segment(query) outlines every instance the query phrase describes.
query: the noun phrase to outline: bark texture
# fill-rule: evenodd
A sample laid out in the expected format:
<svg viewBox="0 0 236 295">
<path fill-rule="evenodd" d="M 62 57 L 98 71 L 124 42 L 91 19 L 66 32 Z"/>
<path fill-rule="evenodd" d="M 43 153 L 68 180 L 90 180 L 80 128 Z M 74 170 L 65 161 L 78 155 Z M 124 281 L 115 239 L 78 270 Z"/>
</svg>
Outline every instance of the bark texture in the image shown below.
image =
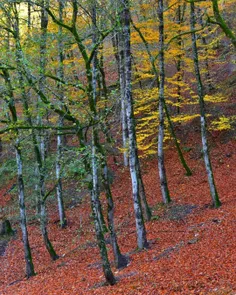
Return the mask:
<svg viewBox="0 0 236 295">
<path fill-rule="evenodd" d="M 164 9 L 163 4 L 163 0 L 158 0 L 158 7 L 159 29 L 159 49 L 160 53 L 159 54 L 159 77 L 160 75 L 159 82 L 159 121 L 158 144 L 158 164 L 160 183 L 163 202 L 167 204 L 171 201 L 167 182 L 166 169 L 165 171 L 164 156 L 163 144 L 164 138 L 164 99 L 165 101 L 164 94 L 165 73 L 164 64 L 164 24 L 163 13 Z"/>
<path fill-rule="evenodd" d="M 148 248 L 148 244 L 146 236 L 146 231 L 143 216 L 141 205 L 139 186 L 139 180 L 138 169 L 139 165 L 138 161 L 137 146 L 134 117 L 133 104 L 132 94 L 131 87 L 131 59 L 130 36 L 130 17 L 129 4 L 128 0 L 122 0 L 123 9 L 124 29 L 124 48 L 125 70 L 125 92 L 126 112 L 128 129 L 129 141 L 129 160 L 130 172 L 132 184 L 132 191 L 134 206 L 135 217 L 136 225 L 137 239 L 138 249 Z"/>
<path fill-rule="evenodd" d="M 195 30 L 195 7 L 194 2 L 190 2 L 191 13 L 190 22 L 191 26 L 192 36 L 192 51 L 193 55 L 194 65 L 195 74 L 197 82 L 197 88 L 199 100 L 200 110 L 201 133 L 202 141 L 203 153 L 206 171 L 208 179 L 209 186 L 213 204 L 215 208 L 219 207 L 221 205 L 215 183 L 214 178 L 213 172 L 210 159 L 208 143 L 207 138 L 207 127 L 205 107 L 204 98 L 204 90 L 201 78 L 198 55 Z"/>
</svg>

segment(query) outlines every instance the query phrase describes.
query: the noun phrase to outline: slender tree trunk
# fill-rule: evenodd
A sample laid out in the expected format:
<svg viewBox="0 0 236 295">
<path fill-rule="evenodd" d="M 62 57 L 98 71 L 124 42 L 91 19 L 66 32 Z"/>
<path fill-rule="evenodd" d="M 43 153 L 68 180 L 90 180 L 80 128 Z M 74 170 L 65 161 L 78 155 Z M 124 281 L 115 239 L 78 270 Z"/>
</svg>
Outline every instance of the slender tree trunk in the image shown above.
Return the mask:
<svg viewBox="0 0 236 295">
<path fill-rule="evenodd" d="M 94 117 L 94 121 L 98 120 L 96 112 L 97 94 L 97 77 L 98 71 L 97 66 L 98 68 L 97 50 L 95 51 L 92 63 L 92 74 L 91 81 L 88 82 L 92 84 L 91 85 L 92 95 L 91 102 L 93 105 L 91 110 L 93 113 Z M 96 4 L 97 3 L 93 2 L 92 10 L 92 14 L 93 30 L 94 33 L 92 38 L 93 44 L 97 44 L 97 38 L 96 17 Z M 100 225 L 103 230 L 103 232 L 107 232 L 107 230 L 102 211 L 101 203 L 99 197 L 98 196 L 97 202 L 97 206 L 100 208 L 97 212 Z M 95 127 L 93 127 L 94 133 L 93 131 L 93 136 L 97 138 L 97 131 Z"/>
<path fill-rule="evenodd" d="M 204 62 L 205 62 L 206 75 L 205 73 L 206 82 L 208 90 L 209 91 L 215 90 L 211 82 L 211 77 L 209 68 L 208 55 L 207 41 L 203 34 L 202 38 L 202 42 L 204 46 L 205 58 Z M 204 27 L 203 18 L 201 13 L 202 13 L 201 9 L 199 9 L 199 15 L 200 13 L 199 20 L 200 24 L 203 29 Z"/>
<path fill-rule="evenodd" d="M 92 153 L 91 157 L 92 177 L 92 184 L 91 201 L 95 225 L 96 234 L 102 260 L 103 270 L 106 281 L 111 285 L 114 285 L 116 282 L 115 278 L 111 269 L 104 237 L 103 232 L 103 227 L 104 223 L 99 196 L 98 170 L 98 158 L 99 144 L 97 132 L 97 126 L 92 126 Z M 93 58 L 92 63 L 92 75 L 89 73 L 87 73 L 88 82 L 91 90 L 89 94 L 90 106 L 91 111 L 93 115 L 93 119 L 95 122 L 98 118 L 97 117 L 96 102 L 97 104 L 97 64 L 97 51 L 96 51 Z M 92 42 L 93 40 L 93 44 L 97 44 L 96 13 L 96 1 L 92 1 L 92 13 L 93 33 L 94 31 Z"/>
<path fill-rule="evenodd" d="M 102 91 L 105 98 L 105 116 L 107 116 L 109 111 L 107 103 L 108 103 L 109 99 L 109 95 L 107 86 L 106 81 L 106 77 L 104 67 L 103 47 L 103 43 L 100 47 L 101 52 L 101 56 L 99 62 L 99 78 L 101 79 L 101 83 L 103 88 L 103 91 Z M 112 133 L 110 124 L 106 118 L 104 122 L 102 120 L 100 123 L 102 131 L 104 134 L 106 138 L 106 141 L 110 144 L 114 143 L 114 141 Z M 114 157 L 114 161 L 116 162 L 115 155 Z"/>
<path fill-rule="evenodd" d="M 220 26 L 223 31 L 228 38 L 229 38 L 235 49 L 236 49 L 236 35 L 234 33 L 227 24 L 221 14 L 219 8 L 218 4 L 218 0 L 211 0 L 212 4 L 212 6 L 216 22 L 210 20 L 210 22 L 215 23 Z"/>
<path fill-rule="evenodd" d="M 22 169 L 23 165 L 20 142 L 19 137 L 18 130 L 16 130 L 16 137 L 15 148 L 17 168 L 18 190 L 19 201 L 20 215 L 20 222 L 22 234 L 23 243 L 24 247 L 24 253 L 26 265 L 26 275 L 28 278 L 35 275 L 34 267 L 32 259 L 31 250 L 28 237 L 27 222 L 26 216 L 25 199 L 25 193 L 24 186 L 23 173 Z M 2 70 L 6 86 L 9 99 L 6 102 L 12 117 L 11 120 L 13 124 L 16 124 L 18 120 L 15 105 L 14 95 L 10 77 L 7 70 Z"/>
<path fill-rule="evenodd" d="M 123 34 L 122 29 L 115 30 L 112 36 L 112 42 L 115 58 L 116 59 L 119 78 L 120 98 L 120 103 L 121 109 L 120 116 L 121 122 L 122 138 L 123 158 L 123 162 L 125 167 L 128 167 L 129 163 L 128 152 L 128 139 L 127 120 L 126 116 L 125 95 L 125 79 L 124 58 L 124 38 Z M 121 3 L 117 2 L 116 9 L 117 10 L 119 15 L 123 14 L 121 13 L 122 9 L 120 8 L 120 4 Z M 120 18 L 121 24 L 121 28 L 123 25 L 123 20 L 121 16 Z M 112 0 L 111 3 L 113 4 Z"/>
<path fill-rule="evenodd" d="M 91 127 L 93 128 L 92 135 L 92 157 L 91 161 L 92 171 L 92 180 L 93 178 L 92 184 L 91 201 L 93 214 L 94 218 L 96 234 L 101 257 L 102 259 L 103 270 L 106 281 L 111 285 L 114 285 L 116 281 L 111 269 L 106 246 L 103 232 L 103 228 L 101 226 L 101 222 L 98 217 L 102 214 L 101 209 L 99 205 L 99 195 L 98 172 L 97 150 L 96 143 L 96 132 L 95 127 Z"/>
<path fill-rule="evenodd" d="M 167 118 L 169 125 L 170 130 L 172 138 L 173 138 L 177 151 L 180 161 L 186 172 L 186 176 L 190 176 L 192 175 L 192 171 L 191 170 L 187 164 L 183 155 L 182 151 L 180 147 L 180 145 L 176 136 L 174 128 L 173 123 L 171 120 L 169 113 L 168 107 L 164 98 L 164 107 Z"/>
<path fill-rule="evenodd" d="M 40 210 L 40 221 L 41 231 L 45 245 L 52 259 L 56 260 L 58 257 L 53 248 L 48 237 L 47 229 L 46 216 L 45 199 L 44 201 L 45 193 L 45 177 L 44 158 L 44 154 L 40 149 L 34 129 L 32 133 L 34 148 L 36 159 L 39 181 L 39 198 L 37 206 L 39 206 Z M 15 25 L 15 30 L 16 52 L 16 57 L 17 67 L 19 78 L 21 92 L 23 101 L 23 105 L 26 115 L 28 123 L 32 126 L 32 120 L 28 104 L 28 99 L 24 87 L 24 79 L 20 68 L 21 66 L 21 61 L 24 59 L 20 44 L 19 23 L 18 13 L 16 8 L 15 13 L 16 20 Z"/>
<path fill-rule="evenodd" d="M 62 182 L 61 173 L 61 166 L 62 156 L 63 140 L 62 135 L 57 135 L 57 150 L 56 169 L 56 179 L 57 183 L 56 190 L 57 196 L 58 208 L 60 223 L 61 228 L 65 228 L 67 226 L 67 222 L 64 205 L 63 196 Z M 63 126 L 63 118 L 59 118 L 59 126 Z"/>
<path fill-rule="evenodd" d="M 46 139 L 47 141 L 47 135 L 45 131 L 43 134 L 39 134 L 39 140 L 38 138 L 39 146 L 39 150 L 40 152 L 37 159 L 38 163 L 39 177 L 40 211 L 40 222 L 41 230 L 45 246 L 49 253 L 53 261 L 60 257 L 56 253 L 49 239 L 47 229 L 46 207 L 44 197 L 45 199 L 45 160 L 46 156 L 47 146 Z M 41 9 L 41 25 L 40 48 L 40 71 L 39 90 L 44 93 L 46 81 L 45 76 L 46 65 L 47 59 L 46 60 L 47 42 L 47 35 L 48 19 L 48 15 L 45 8 L 49 6 L 49 0 L 43 0 L 43 6 Z M 38 117 L 38 125 L 42 125 L 42 119 L 40 115 Z"/>
<path fill-rule="evenodd" d="M 177 23 L 179 27 L 178 32 L 179 35 L 181 32 L 181 26 L 183 22 L 183 17 L 185 12 L 186 4 L 184 3 L 182 8 L 180 1 L 181 0 L 178 0 L 177 15 L 177 19 L 176 23 Z M 183 65 L 182 54 L 178 54 L 177 58 L 177 62 L 176 66 L 178 75 L 177 77 L 177 81 L 180 82 L 184 81 L 183 80 Z M 181 93 L 181 87 L 179 83 L 178 82 L 177 89 L 177 96 L 178 94 L 177 102 L 178 104 L 177 109 L 177 113 L 180 114 Z M 178 49 L 181 50 L 182 48 L 182 44 L 183 42 L 181 37 L 179 37 L 178 42 Z"/>
<path fill-rule="evenodd" d="M 16 158 L 17 166 L 18 186 L 19 201 L 20 213 L 20 222 L 22 234 L 23 243 L 24 247 L 24 252 L 26 264 L 26 275 L 28 278 L 35 275 L 33 261 L 32 262 L 32 257 L 31 250 L 28 238 L 27 222 L 26 218 L 25 199 L 24 188 L 24 184 L 22 172 L 22 162 L 21 149 L 19 141 L 17 138 L 15 146 Z"/>
<path fill-rule="evenodd" d="M 46 83 L 45 73 L 46 69 L 47 57 L 46 59 L 47 45 L 47 38 L 48 18 L 48 14 L 46 10 L 46 9 L 49 5 L 49 0 L 43 0 L 43 5 L 41 9 L 41 20 L 40 18 L 41 24 L 40 47 L 40 52 L 39 69 L 40 73 L 39 82 L 39 90 L 43 92 L 44 92 Z M 47 132 L 43 131 L 39 135 L 38 141 L 40 142 L 40 148 L 42 156 L 42 160 L 44 161 L 46 157 L 47 147 L 47 136 L 48 138 Z M 40 114 L 38 114 L 38 118 L 37 119 L 39 127 L 43 122 L 42 118 Z M 40 102 L 40 97 L 38 99 Z"/>
<path fill-rule="evenodd" d="M 171 134 L 174 140 L 177 150 L 181 163 L 186 171 L 186 175 L 188 176 L 192 175 L 192 173 L 185 160 L 183 154 L 176 136 L 173 124 L 171 120 L 171 119 L 167 105 L 164 98 L 164 105 L 165 111 L 168 121 L 169 126 L 170 128 Z M 144 44 L 149 57 L 150 62 L 152 66 L 153 71 L 155 74 L 158 87 L 159 87 L 160 83 L 159 78 L 158 71 L 155 64 L 154 59 L 149 48 L 149 46 L 140 29 L 135 26 L 133 22 L 132 23 L 134 28 L 138 33 Z"/>
<path fill-rule="evenodd" d="M 49 254 L 52 260 L 57 260 L 59 257 L 56 253 L 52 245 L 52 244 L 49 239 L 47 229 L 46 211 L 46 205 L 44 200 L 41 200 L 40 207 L 40 220 L 41 232 L 43 237 L 44 243 Z"/>
<path fill-rule="evenodd" d="M 56 254 L 56 253 L 49 239 L 47 231 L 46 210 L 45 199 L 44 201 L 45 195 L 45 171 L 43 166 L 42 157 L 41 155 L 39 145 L 38 147 L 37 137 L 34 130 L 32 130 L 32 135 L 34 148 L 39 175 L 39 185 L 38 187 L 40 188 L 39 193 L 39 205 L 40 223 L 41 231 L 46 248 L 51 256 L 52 260 L 55 260 L 60 257 Z M 27 96 L 25 92 L 23 84 L 24 82 L 23 78 L 21 73 L 19 71 L 19 79 L 21 86 L 22 95 L 24 110 L 26 114 L 29 125 L 32 126 L 32 120 L 28 105 Z"/>
<path fill-rule="evenodd" d="M 107 214 L 108 224 L 110 235 L 111 242 L 116 268 L 120 269 L 121 268 L 125 267 L 128 263 L 128 259 L 123 255 L 121 253 L 118 243 L 115 229 L 114 220 L 114 204 L 110 187 L 108 173 L 108 169 L 106 161 L 106 159 L 104 159 L 105 163 L 104 162 L 103 175 L 103 184 L 104 184 L 107 201 Z"/>
<path fill-rule="evenodd" d="M 125 92 L 126 112 L 128 128 L 129 140 L 129 160 L 130 172 L 132 184 L 132 190 L 134 206 L 136 226 L 137 236 L 137 243 L 139 249 L 147 248 L 148 244 L 146 236 L 146 231 L 143 216 L 140 197 L 139 186 L 138 164 L 137 143 L 136 138 L 134 116 L 132 95 L 131 86 L 131 61 L 130 38 L 130 17 L 129 4 L 128 0 L 122 0 L 123 9 L 124 27 L 124 49 L 125 71 Z"/>
<path fill-rule="evenodd" d="M 124 86 L 121 88 L 123 92 L 123 99 L 121 103 L 122 108 L 123 108 L 121 113 L 122 115 L 122 120 L 123 132 L 124 130 L 126 131 L 122 133 L 123 135 L 123 142 L 125 141 L 126 146 L 126 150 L 128 146 L 128 127 L 127 123 L 126 104 L 125 93 L 126 89 L 126 85 L 127 79 L 126 81 L 125 63 L 125 59 L 124 61 L 126 49 L 125 46 L 124 34 L 120 35 L 120 48 L 121 48 L 119 57 L 120 63 L 120 84 Z M 137 160 L 136 158 L 137 166 L 136 166 L 138 181 L 139 193 L 144 215 L 146 220 L 150 222 L 152 214 L 147 201 L 143 182 L 142 177 L 140 165 L 138 157 L 138 156 L 137 152 L 136 154 Z M 124 25 L 125 25 L 124 20 L 124 19 L 120 18 Z M 131 55 L 131 59 L 132 59 L 132 55 Z M 140 86 L 142 89 L 141 85 Z M 137 147 L 137 142 L 136 145 Z M 125 153 L 124 156 L 125 158 Z M 128 155 L 127 153 L 126 156 Z"/>
<path fill-rule="evenodd" d="M 197 88 L 199 100 L 200 110 L 201 128 L 201 132 L 203 151 L 205 165 L 211 194 L 213 204 L 215 208 L 219 207 L 221 204 L 217 191 L 214 179 L 210 158 L 207 137 L 207 125 L 205 111 L 204 96 L 204 92 L 199 66 L 198 52 L 197 47 L 195 31 L 195 7 L 194 2 L 190 2 L 191 13 L 191 17 L 190 19 L 192 35 L 192 49 L 194 62 L 194 66 L 197 83 Z"/>
<path fill-rule="evenodd" d="M 63 199 L 62 188 L 61 167 L 62 158 L 63 142 L 63 136 L 61 135 L 57 135 L 57 149 L 56 168 L 56 172 L 57 186 L 56 190 L 57 194 L 58 207 L 60 223 L 61 228 L 65 228 L 67 224 L 67 222 L 64 205 Z M 63 27 L 59 26 L 58 39 L 59 62 L 58 75 L 58 77 L 62 80 L 64 80 L 64 67 L 63 63 L 64 59 L 63 45 L 62 38 L 62 28 Z M 61 22 L 63 19 L 63 15 L 64 1 L 60 0 L 59 1 L 59 18 Z M 60 83 L 58 87 L 59 89 L 60 101 L 63 102 L 64 98 L 64 92 L 63 87 Z M 58 125 L 62 128 L 64 124 L 64 120 L 62 115 L 60 115 Z"/>
<path fill-rule="evenodd" d="M 128 154 L 128 135 L 127 118 L 126 111 L 125 90 L 125 83 L 126 83 L 125 79 L 124 58 L 124 37 L 121 31 L 117 33 L 118 38 L 117 42 L 118 52 L 118 60 L 117 58 L 118 63 L 119 71 L 120 93 L 121 113 L 121 121 L 122 133 L 123 153 L 123 162 L 125 167 L 128 167 L 129 163 Z"/>
<path fill-rule="evenodd" d="M 103 232 L 103 227 L 101 226 L 101 222 L 98 217 L 102 215 L 99 197 L 99 193 L 98 172 L 98 158 L 97 160 L 98 149 L 96 141 L 97 141 L 97 137 L 95 127 L 91 127 L 93 128 L 92 133 L 92 155 L 91 159 L 92 175 L 92 181 L 91 202 L 92 208 L 95 226 L 96 235 L 102 261 L 104 275 L 106 280 L 110 285 L 114 285 L 116 282 L 115 278 L 111 269 L 110 262 L 109 262 L 107 250 Z"/>
<path fill-rule="evenodd" d="M 164 11 L 163 4 L 163 0 L 158 0 L 158 6 L 159 28 L 159 48 L 160 52 L 159 57 L 160 78 L 159 89 L 159 122 L 158 145 L 158 163 L 160 182 L 162 197 L 164 203 L 167 204 L 171 201 L 168 188 L 167 181 L 166 172 L 164 162 L 164 152 L 163 148 L 164 134 L 164 90 L 165 77 L 164 60 L 164 28 L 163 9 Z"/>
<path fill-rule="evenodd" d="M 38 85 L 40 91 L 44 93 L 46 81 L 45 76 L 46 63 L 47 39 L 48 16 L 45 8 L 49 6 L 49 0 L 42 0 L 42 5 L 40 13 L 41 13 L 40 18 L 40 30 L 41 28 L 40 37 L 40 43 L 39 74 L 39 81 Z M 37 142 L 39 146 L 42 160 L 44 163 L 46 156 L 46 131 L 42 129 L 38 131 Z M 41 189 L 38 183 L 35 186 L 36 196 L 37 194 L 36 205 L 36 212 L 39 216 L 41 214 L 40 210 L 41 206 L 41 201 L 39 197 Z M 37 125 L 41 127 L 43 120 L 39 110 L 39 106 L 41 99 L 38 95 L 37 102 Z M 42 178 L 41 173 L 37 164 L 35 168 L 35 175 L 36 179 Z M 45 184 L 42 182 L 43 186 Z"/>
<path fill-rule="evenodd" d="M 110 237 L 114 258 L 116 268 L 120 269 L 124 267 L 128 264 L 128 260 L 125 256 L 121 254 L 117 239 L 114 222 L 114 204 L 109 180 L 107 160 L 105 151 L 99 142 L 99 138 L 97 136 L 96 140 L 96 144 L 99 148 L 99 158 L 103 159 L 100 160 L 103 171 L 102 172 L 102 180 L 105 191 L 107 202 L 107 216 L 108 226 Z M 101 57 L 99 65 L 101 76 L 103 88 L 104 95 L 106 100 L 108 99 L 108 93 L 106 85 L 105 74 L 103 63 L 103 55 Z M 107 123 L 100 122 L 101 128 L 104 133 L 106 137 L 106 141 L 110 144 L 112 143 L 112 136 L 110 133 L 110 127 Z M 94 81 L 100 78 L 95 76 L 97 71 L 93 70 L 93 78 L 94 80 L 93 86 L 96 87 L 96 82 Z M 93 89 L 94 96 L 94 100 L 96 103 L 96 94 L 95 89 Z M 94 62 L 93 67 L 95 67 L 98 65 Z"/>
<path fill-rule="evenodd" d="M 138 165 L 137 169 L 138 175 L 139 191 L 142 207 L 143 213 L 146 221 L 150 221 L 152 216 L 152 213 L 150 208 L 147 202 L 145 191 L 145 189 L 141 174 L 141 170 L 139 162 L 138 161 Z"/>
</svg>

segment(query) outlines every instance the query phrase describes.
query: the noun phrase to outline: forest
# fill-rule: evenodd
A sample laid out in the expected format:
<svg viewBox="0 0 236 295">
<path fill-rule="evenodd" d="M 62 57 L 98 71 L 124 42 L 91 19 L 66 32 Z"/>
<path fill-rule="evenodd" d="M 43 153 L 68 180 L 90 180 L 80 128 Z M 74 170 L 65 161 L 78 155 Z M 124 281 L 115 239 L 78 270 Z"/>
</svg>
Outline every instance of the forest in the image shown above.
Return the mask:
<svg viewBox="0 0 236 295">
<path fill-rule="evenodd" d="M 190 295 L 236 295 L 235 267 L 236 263 L 236 172 L 235 168 L 236 152 L 236 0 L 15 0 L 0 0 L 0 295 L 74 295 L 112 294 L 117 295 Z"/>
</svg>

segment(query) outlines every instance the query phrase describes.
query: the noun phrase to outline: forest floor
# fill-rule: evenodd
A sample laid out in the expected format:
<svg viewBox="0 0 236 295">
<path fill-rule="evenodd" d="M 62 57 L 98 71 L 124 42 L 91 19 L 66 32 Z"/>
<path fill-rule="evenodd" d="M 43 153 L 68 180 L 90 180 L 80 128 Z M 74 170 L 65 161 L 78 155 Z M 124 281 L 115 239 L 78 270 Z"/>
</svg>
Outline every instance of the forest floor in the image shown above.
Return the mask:
<svg viewBox="0 0 236 295">
<path fill-rule="evenodd" d="M 193 176 L 189 177 L 185 175 L 173 146 L 166 150 L 166 165 L 172 202 L 169 206 L 162 206 L 158 180 L 157 161 L 154 157 L 141 163 L 148 200 L 153 212 L 153 220 L 146 223 L 148 241 L 150 246 L 148 250 L 136 251 L 136 237 L 129 171 L 112 163 L 112 168 L 116 174 L 112 188 L 116 206 L 115 217 L 119 242 L 122 252 L 129 256 L 130 262 L 127 267 L 119 271 L 113 268 L 118 283 L 113 286 L 105 286 L 104 280 L 90 212 L 89 197 L 84 197 L 82 201 L 67 209 L 68 227 L 64 229 L 59 229 L 56 208 L 50 206 L 49 219 L 49 234 L 55 248 L 60 257 L 57 261 L 52 262 L 43 245 L 37 220 L 29 224 L 29 235 L 35 267 L 37 275 L 27 280 L 24 276 L 25 267 L 22 243 L 19 229 L 17 236 L 9 242 L 5 252 L 0 258 L 0 295 L 7 295 L 105 295 L 132 295 L 151 295 L 194 294 L 211 295 L 236 294 L 236 172 L 235 168 L 236 158 L 236 143 L 235 138 L 226 139 L 220 132 L 211 137 L 211 154 L 215 177 L 222 206 L 218 209 L 214 209 L 210 206 L 211 200 L 202 156 L 199 132 L 191 130 L 185 147 L 185 156 L 193 172 Z M 105 210 L 106 197 L 102 196 L 102 202 Z M 110 245 L 108 245 L 110 259 L 113 259 Z"/>
</svg>

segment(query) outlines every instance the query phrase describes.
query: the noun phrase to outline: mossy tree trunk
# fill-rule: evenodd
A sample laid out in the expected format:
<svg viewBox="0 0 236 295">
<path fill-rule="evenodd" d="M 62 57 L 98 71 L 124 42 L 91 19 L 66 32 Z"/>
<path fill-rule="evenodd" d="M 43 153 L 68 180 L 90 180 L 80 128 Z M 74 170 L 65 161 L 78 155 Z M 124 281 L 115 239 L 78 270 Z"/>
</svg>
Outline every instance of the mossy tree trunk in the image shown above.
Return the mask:
<svg viewBox="0 0 236 295">
<path fill-rule="evenodd" d="M 64 205 L 63 196 L 62 182 L 61 169 L 62 160 L 63 143 L 64 143 L 63 139 L 63 135 L 58 134 L 57 137 L 57 147 L 56 170 L 56 175 L 57 185 L 56 189 L 58 205 L 58 208 L 60 223 L 61 228 L 65 228 L 67 224 L 67 222 Z M 58 76 L 60 80 L 64 80 L 64 67 L 63 63 L 64 59 L 63 42 L 63 35 L 62 28 L 63 27 L 59 26 L 58 31 L 58 59 L 59 63 L 58 72 Z M 64 0 L 58 0 L 59 4 L 59 18 L 61 22 L 63 19 Z M 60 102 L 63 103 L 64 97 L 64 92 L 63 85 L 59 83 L 58 88 L 59 90 Z M 59 115 L 58 126 L 63 127 L 64 125 L 64 119 L 62 115 Z"/>
<path fill-rule="evenodd" d="M 168 187 L 167 180 L 165 165 L 164 160 L 164 151 L 163 147 L 164 137 L 164 127 L 165 129 L 164 120 L 164 99 L 165 101 L 164 94 L 165 73 L 164 54 L 164 20 L 163 13 L 164 9 L 163 4 L 163 0 L 158 0 L 158 7 L 159 29 L 159 77 L 160 75 L 159 82 L 159 121 L 158 144 L 158 163 L 160 183 L 163 202 L 167 205 L 171 200 Z"/>
<path fill-rule="evenodd" d="M 99 160 L 98 158 L 99 154 L 99 140 L 97 126 L 93 125 L 92 128 L 92 143 L 91 150 L 92 148 L 91 163 L 92 174 L 91 201 L 92 209 L 94 218 L 96 235 L 102 261 L 103 271 L 106 280 L 110 285 L 114 285 L 116 282 L 115 278 L 111 269 L 104 237 L 103 230 L 103 217 L 103 213 L 102 213 L 99 195 L 99 183 L 98 178 Z M 97 50 L 96 50 L 93 57 L 92 62 L 92 66 L 88 63 L 86 64 L 87 74 L 88 90 L 88 94 L 90 109 L 94 121 L 98 121 L 98 116 L 96 107 L 97 99 L 97 73 L 98 69 Z M 96 1 L 93 1 L 91 9 L 93 30 L 93 36 L 92 40 L 94 46 L 98 41 L 97 38 L 97 24 L 96 5 Z"/>
<path fill-rule="evenodd" d="M 132 191 L 134 206 L 135 217 L 136 225 L 137 239 L 138 249 L 148 248 L 148 244 L 146 234 L 146 230 L 144 222 L 142 209 L 141 204 L 139 186 L 139 177 L 138 170 L 139 166 L 138 161 L 137 144 L 135 128 L 135 124 L 134 115 L 132 94 L 131 83 L 131 56 L 130 33 L 130 19 L 129 0 L 122 0 L 122 15 L 124 27 L 123 29 L 124 39 L 124 52 L 125 74 L 125 94 L 126 112 L 128 129 L 129 143 L 129 160 L 130 172 L 132 184 Z"/>
<path fill-rule="evenodd" d="M 204 90 L 201 78 L 200 70 L 199 66 L 199 62 L 196 37 L 195 30 L 195 22 L 196 24 L 195 15 L 195 7 L 194 2 L 190 2 L 190 21 L 192 34 L 192 51 L 194 63 L 194 67 L 197 84 L 197 89 L 199 101 L 200 109 L 201 134 L 202 140 L 203 153 L 206 171 L 212 199 L 212 202 L 215 208 L 219 207 L 221 205 L 214 179 L 214 177 L 210 157 L 207 136 L 207 127 L 205 107 L 204 98 Z"/>
<path fill-rule="evenodd" d="M 35 275 L 34 267 L 32 257 L 30 245 L 28 235 L 27 223 L 25 203 L 25 195 L 23 175 L 23 162 L 22 158 L 20 141 L 19 134 L 18 130 L 16 128 L 15 135 L 15 149 L 17 168 L 18 192 L 19 199 L 20 219 L 20 223 L 21 227 L 23 244 L 24 248 L 24 254 L 26 265 L 26 275 L 28 278 Z M 15 104 L 14 94 L 10 76 L 7 70 L 2 70 L 3 77 L 5 81 L 7 97 L 6 98 L 6 102 L 8 106 L 11 116 L 11 120 L 12 124 L 17 124 L 18 120 L 17 115 Z"/>
<path fill-rule="evenodd" d="M 211 0 L 212 4 L 212 8 L 213 8 L 214 15 L 216 22 L 210 19 L 210 22 L 214 23 L 220 26 L 223 31 L 225 34 L 230 40 L 234 47 L 235 50 L 236 48 L 236 36 L 234 33 L 227 24 L 222 16 L 222 15 L 220 12 L 218 4 L 218 0 Z"/>
<path fill-rule="evenodd" d="M 126 111 L 125 90 L 125 85 L 126 81 L 125 79 L 124 58 L 124 37 L 121 31 L 117 32 L 117 39 L 118 57 L 117 61 L 118 61 L 119 72 L 120 92 L 121 113 L 120 117 L 121 117 L 122 136 L 123 150 L 123 156 L 124 166 L 128 167 L 129 163 L 128 154 L 128 133 L 127 118 Z"/>
<path fill-rule="evenodd" d="M 40 149 L 42 143 L 38 141 L 36 135 L 35 130 L 32 130 L 32 138 L 34 149 L 38 174 L 38 186 L 39 192 L 38 190 L 39 196 L 37 206 L 39 210 L 40 218 L 40 225 L 41 231 L 46 248 L 51 256 L 52 260 L 56 260 L 58 257 L 49 239 L 47 229 L 46 215 L 45 194 L 45 177 L 44 156 L 44 144 L 42 149 Z M 18 12 L 16 8 L 15 13 L 15 24 L 14 28 L 15 28 L 14 36 L 16 44 L 16 56 L 17 70 L 19 78 L 20 85 L 19 85 L 23 102 L 23 106 L 26 117 L 27 122 L 29 126 L 33 126 L 32 116 L 31 115 L 29 106 L 28 99 L 25 89 L 24 82 L 24 78 L 22 74 L 21 67 L 21 63 L 24 58 L 22 50 L 20 44 L 19 19 Z"/>
</svg>

